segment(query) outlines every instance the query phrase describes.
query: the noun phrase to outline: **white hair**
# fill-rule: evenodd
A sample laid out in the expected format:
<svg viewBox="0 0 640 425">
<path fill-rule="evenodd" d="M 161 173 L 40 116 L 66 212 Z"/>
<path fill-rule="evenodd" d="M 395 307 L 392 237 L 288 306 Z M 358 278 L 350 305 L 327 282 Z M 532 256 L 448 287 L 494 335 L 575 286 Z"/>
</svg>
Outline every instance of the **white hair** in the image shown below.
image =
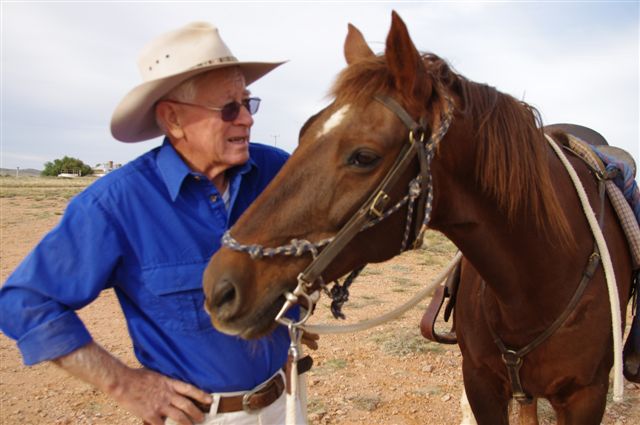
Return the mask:
<svg viewBox="0 0 640 425">
<path fill-rule="evenodd" d="M 171 90 L 171 91 L 161 98 L 161 100 L 174 100 L 182 102 L 193 102 L 196 96 L 198 85 L 198 80 L 206 74 L 200 74 L 186 80 L 176 87 Z"/>
<path fill-rule="evenodd" d="M 241 73 L 240 67 L 234 66 L 235 67 L 228 68 L 216 69 L 196 75 L 186 80 L 170 91 L 157 101 L 159 102 L 165 100 L 176 100 L 174 101 L 189 103 L 194 102 L 199 88 L 200 82 L 209 76 L 213 72 L 218 72 L 223 70 L 227 71 L 231 69 L 236 72 Z M 157 125 L 166 136 L 167 134 L 167 129 L 157 113 L 155 117 Z"/>
<path fill-rule="evenodd" d="M 188 79 L 174 88 L 157 101 L 159 102 L 165 100 L 172 100 L 189 103 L 195 100 L 200 80 L 208 73 L 202 73 Z M 166 136 L 167 134 L 167 130 L 162 120 L 157 113 L 155 117 L 157 125 Z"/>
</svg>

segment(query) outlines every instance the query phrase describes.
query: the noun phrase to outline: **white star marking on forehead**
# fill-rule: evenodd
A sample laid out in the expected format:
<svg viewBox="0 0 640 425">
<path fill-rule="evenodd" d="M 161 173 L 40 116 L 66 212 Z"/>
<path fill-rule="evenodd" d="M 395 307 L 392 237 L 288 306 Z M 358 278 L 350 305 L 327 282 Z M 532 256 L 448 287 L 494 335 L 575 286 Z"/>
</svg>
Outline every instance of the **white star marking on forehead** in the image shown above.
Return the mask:
<svg viewBox="0 0 640 425">
<path fill-rule="evenodd" d="M 351 105 L 345 105 L 337 111 L 332 114 L 325 122 L 322 128 L 319 132 L 317 136 L 319 138 L 327 134 L 332 130 L 341 124 Z"/>
</svg>

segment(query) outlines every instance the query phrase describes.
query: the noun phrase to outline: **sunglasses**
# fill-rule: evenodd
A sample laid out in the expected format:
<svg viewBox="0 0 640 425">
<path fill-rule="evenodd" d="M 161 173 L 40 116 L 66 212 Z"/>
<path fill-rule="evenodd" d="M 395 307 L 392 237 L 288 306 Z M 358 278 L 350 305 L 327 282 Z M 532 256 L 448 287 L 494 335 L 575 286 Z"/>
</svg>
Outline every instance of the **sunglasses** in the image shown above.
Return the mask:
<svg viewBox="0 0 640 425">
<path fill-rule="evenodd" d="M 261 99 L 256 97 L 242 99 L 241 103 L 234 101 L 228 103 L 220 107 L 214 107 L 203 105 L 167 99 L 167 101 L 178 104 L 189 106 L 199 107 L 207 110 L 216 111 L 221 113 L 221 119 L 226 122 L 231 122 L 236 120 L 240 112 L 241 107 L 244 106 L 252 116 L 258 111 Z"/>
</svg>

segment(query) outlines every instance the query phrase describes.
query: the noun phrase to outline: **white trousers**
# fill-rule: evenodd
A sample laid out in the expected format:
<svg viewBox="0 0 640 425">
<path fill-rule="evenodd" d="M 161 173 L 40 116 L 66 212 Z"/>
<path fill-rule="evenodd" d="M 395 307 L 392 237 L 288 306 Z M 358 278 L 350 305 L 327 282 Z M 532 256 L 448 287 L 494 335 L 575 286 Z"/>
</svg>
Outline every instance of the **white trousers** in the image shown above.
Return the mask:
<svg viewBox="0 0 640 425">
<path fill-rule="evenodd" d="M 261 409 L 253 411 L 250 413 L 243 411 L 224 413 L 210 413 L 205 415 L 205 420 L 200 424 L 207 425 L 284 425 L 286 422 L 286 390 L 282 395 L 270 405 Z M 210 412 L 216 412 L 220 398 L 244 394 L 246 392 L 231 392 L 227 393 L 212 393 L 213 400 Z M 296 419 L 298 425 L 307 425 L 306 417 L 303 416 L 303 410 L 299 399 L 296 408 Z M 176 425 L 175 420 L 167 419 L 164 425 Z"/>
</svg>

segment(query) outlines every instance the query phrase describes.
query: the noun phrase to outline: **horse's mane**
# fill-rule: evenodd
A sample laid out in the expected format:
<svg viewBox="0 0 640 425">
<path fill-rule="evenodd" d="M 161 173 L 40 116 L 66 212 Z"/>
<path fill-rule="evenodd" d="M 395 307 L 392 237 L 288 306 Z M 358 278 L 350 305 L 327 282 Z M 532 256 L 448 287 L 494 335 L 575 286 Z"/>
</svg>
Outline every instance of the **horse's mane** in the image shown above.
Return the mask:
<svg viewBox="0 0 640 425">
<path fill-rule="evenodd" d="M 431 117 L 438 118 L 445 105 L 444 93 L 455 93 L 462 101 L 457 110 L 471 120 L 471 126 L 475 129 L 476 151 L 476 179 L 480 188 L 495 200 L 511 222 L 524 217 L 561 243 L 570 244 L 572 239 L 567 220 L 552 184 L 545 140 L 540 115 L 534 107 L 500 92 L 493 87 L 473 82 L 454 72 L 446 62 L 437 56 L 427 53 L 422 56 L 424 66 L 429 77 L 417 84 L 424 84 L 431 96 L 427 101 L 407 98 L 397 99 L 411 110 L 427 108 Z M 333 86 L 331 93 L 339 104 L 365 105 L 378 93 L 398 95 L 384 56 L 375 56 L 351 64 L 339 74 Z"/>
</svg>

